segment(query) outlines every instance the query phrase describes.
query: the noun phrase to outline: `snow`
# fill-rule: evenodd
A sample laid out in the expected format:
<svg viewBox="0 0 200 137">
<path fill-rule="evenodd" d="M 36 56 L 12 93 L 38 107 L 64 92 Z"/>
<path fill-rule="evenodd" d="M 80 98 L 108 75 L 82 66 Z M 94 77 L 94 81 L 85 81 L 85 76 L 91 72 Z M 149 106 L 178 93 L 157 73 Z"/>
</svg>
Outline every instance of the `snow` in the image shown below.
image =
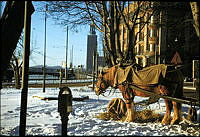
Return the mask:
<svg viewBox="0 0 200 137">
<path fill-rule="evenodd" d="M 70 136 L 131 136 L 129 135 L 138 136 L 199 136 L 200 132 L 199 124 L 200 120 L 199 121 L 200 110 L 198 106 L 197 108 L 198 118 L 197 122 L 190 122 L 185 119 L 189 106 L 185 104 L 182 105 L 183 115 L 183 120 L 180 124 L 176 125 L 163 125 L 160 123 L 144 123 L 111 121 L 112 120 L 107 121 L 101 120 L 95 117 L 97 115 L 102 112 L 106 112 L 106 107 L 109 101 L 113 98 L 119 97 L 122 98 L 121 93 L 117 90 L 109 95 L 107 94 L 110 92 L 106 92 L 106 97 L 102 96 L 96 96 L 94 92 L 91 88 L 85 87 L 70 87 L 73 97 L 78 97 L 89 96 L 89 99 L 82 101 L 72 101 L 73 108 L 72 113 L 70 113 L 69 117 L 67 133 Z M 33 96 L 53 97 L 57 97 L 59 92 L 59 88 L 47 88 L 45 93 L 42 92 L 42 88 L 29 88 L 28 93 L 27 119 L 26 124 L 26 135 L 49 136 L 61 136 L 61 124 L 60 115 L 57 110 L 58 104 L 58 100 L 45 101 L 37 98 L 33 98 Z M 3 88 L 0 95 L 1 101 L 1 119 L 0 135 L 10 136 L 18 136 L 19 134 L 20 109 L 21 95 L 21 89 L 19 90 L 12 88 Z M 155 103 L 145 107 L 140 105 L 136 107 L 136 111 L 145 109 L 149 108 L 162 115 L 166 114 L 165 113 L 165 109 L 164 100 L 160 98 L 159 103 Z M 134 101 L 138 102 L 148 98 L 135 97 Z M 173 116 L 173 110 L 172 113 Z"/>
</svg>

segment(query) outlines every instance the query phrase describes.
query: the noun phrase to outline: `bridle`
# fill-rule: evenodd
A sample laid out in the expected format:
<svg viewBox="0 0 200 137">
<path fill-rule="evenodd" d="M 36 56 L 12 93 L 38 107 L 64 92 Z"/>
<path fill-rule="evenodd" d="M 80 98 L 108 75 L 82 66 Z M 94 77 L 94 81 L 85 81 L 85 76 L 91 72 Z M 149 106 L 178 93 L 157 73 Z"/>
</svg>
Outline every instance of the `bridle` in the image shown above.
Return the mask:
<svg viewBox="0 0 200 137">
<path fill-rule="evenodd" d="M 99 92 L 98 97 L 100 94 L 103 95 L 105 97 L 107 97 L 103 94 L 106 92 L 106 88 L 104 88 L 103 89 L 102 84 L 104 84 L 104 87 L 109 87 L 110 85 L 103 79 L 103 75 L 102 77 L 97 78 L 102 82 L 98 85 L 100 85 L 98 88 Z M 116 89 L 116 88 L 111 87 L 111 89 L 108 95 L 107 95 L 108 97 L 113 89 L 114 89 L 113 95 L 115 93 Z"/>
<path fill-rule="evenodd" d="M 97 79 L 101 81 L 101 83 L 100 83 L 98 88 L 99 92 L 99 96 L 101 94 L 103 94 L 107 91 L 104 90 L 106 89 L 104 88 L 105 87 L 108 87 L 109 86 L 107 82 L 103 79 L 103 76 L 102 76 Z M 105 86 L 103 87 L 102 88 L 103 83 L 104 85 Z"/>
</svg>

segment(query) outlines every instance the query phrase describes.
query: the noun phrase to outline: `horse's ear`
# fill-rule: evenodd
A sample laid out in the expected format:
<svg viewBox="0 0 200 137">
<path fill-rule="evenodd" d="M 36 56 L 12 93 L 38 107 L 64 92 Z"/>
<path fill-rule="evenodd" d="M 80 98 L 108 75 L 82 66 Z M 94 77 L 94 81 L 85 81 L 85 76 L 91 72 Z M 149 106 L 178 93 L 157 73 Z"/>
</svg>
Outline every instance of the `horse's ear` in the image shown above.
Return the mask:
<svg viewBox="0 0 200 137">
<path fill-rule="evenodd" d="M 104 69 L 100 70 L 100 73 L 102 76 L 106 73 L 102 70 Z"/>
<path fill-rule="evenodd" d="M 98 69 L 98 74 L 101 74 L 102 73 L 102 69 L 100 69 L 99 71 Z"/>
</svg>

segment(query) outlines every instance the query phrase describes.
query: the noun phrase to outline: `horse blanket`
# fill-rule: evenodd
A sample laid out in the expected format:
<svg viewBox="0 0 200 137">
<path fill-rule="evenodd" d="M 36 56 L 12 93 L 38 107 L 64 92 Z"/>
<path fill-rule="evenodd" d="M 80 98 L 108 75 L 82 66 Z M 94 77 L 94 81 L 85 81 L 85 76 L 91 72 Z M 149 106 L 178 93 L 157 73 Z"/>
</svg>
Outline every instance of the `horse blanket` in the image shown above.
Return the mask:
<svg viewBox="0 0 200 137">
<path fill-rule="evenodd" d="M 145 85 L 158 84 L 161 77 L 164 78 L 165 78 L 166 73 L 167 69 L 167 65 L 163 64 L 158 64 L 160 65 L 156 65 L 144 68 L 140 70 L 136 69 L 133 65 L 128 66 L 124 68 L 123 68 L 119 66 L 118 67 L 117 71 L 115 75 L 114 82 L 114 87 L 120 84 L 121 84 L 126 81 L 139 85 Z"/>
</svg>

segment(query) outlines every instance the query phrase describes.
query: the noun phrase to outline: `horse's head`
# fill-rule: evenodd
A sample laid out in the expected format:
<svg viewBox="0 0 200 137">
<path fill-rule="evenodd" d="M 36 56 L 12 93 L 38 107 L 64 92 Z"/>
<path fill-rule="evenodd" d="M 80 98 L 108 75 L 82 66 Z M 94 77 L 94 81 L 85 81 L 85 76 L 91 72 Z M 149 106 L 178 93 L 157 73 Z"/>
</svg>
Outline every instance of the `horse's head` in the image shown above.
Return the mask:
<svg viewBox="0 0 200 137">
<path fill-rule="evenodd" d="M 105 91 L 109 86 L 108 81 L 106 79 L 105 74 L 109 72 L 104 72 L 103 70 L 101 71 L 100 72 L 98 76 L 98 79 L 96 84 L 95 91 L 96 95 L 98 95 L 98 96 L 103 93 L 105 92 Z"/>
</svg>

